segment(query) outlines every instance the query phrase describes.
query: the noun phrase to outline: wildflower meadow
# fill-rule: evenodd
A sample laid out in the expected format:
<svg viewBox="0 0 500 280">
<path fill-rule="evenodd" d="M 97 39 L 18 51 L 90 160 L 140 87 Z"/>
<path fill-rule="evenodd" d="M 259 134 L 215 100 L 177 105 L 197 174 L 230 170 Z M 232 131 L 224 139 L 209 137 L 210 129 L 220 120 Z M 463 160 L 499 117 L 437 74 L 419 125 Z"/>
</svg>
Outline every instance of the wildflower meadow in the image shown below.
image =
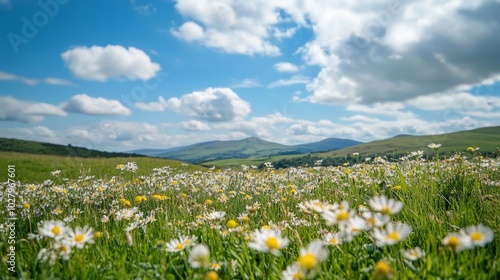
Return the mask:
<svg viewBox="0 0 500 280">
<path fill-rule="evenodd" d="M 268 162 L 262 171 L 248 165 L 238 168 L 193 170 L 184 165 L 176 167 L 160 166 L 149 171 L 150 175 L 136 175 L 141 168 L 134 162 L 109 162 L 116 168 L 104 179 L 88 174 L 73 178 L 63 178 L 59 170 L 48 173 L 44 182 L 38 183 L 16 181 L 15 177 L 1 184 L 0 211 L 0 247 L 4 260 L 0 266 L 2 279 L 333 279 L 500 279 L 500 159 L 482 158 L 478 153 L 460 154 L 445 159 L 425 158 L 417 151 L 392 163 L 380 158 L 371 158 L 338 166 L 322 166 L 276 169 Z"/>
</svg>

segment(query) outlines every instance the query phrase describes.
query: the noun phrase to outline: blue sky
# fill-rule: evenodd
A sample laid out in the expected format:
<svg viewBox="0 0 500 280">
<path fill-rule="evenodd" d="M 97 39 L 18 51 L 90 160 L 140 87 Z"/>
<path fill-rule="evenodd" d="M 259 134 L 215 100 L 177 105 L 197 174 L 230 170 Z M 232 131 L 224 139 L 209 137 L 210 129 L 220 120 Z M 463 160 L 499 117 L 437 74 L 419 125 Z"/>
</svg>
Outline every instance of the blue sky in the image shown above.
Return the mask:
<svg viewBox="0 0 500 280">
<path fill-rule="evenodd" d="M 284 144 L 297 144 L 335 137 L 367 141 L 387 138 L 400 134 L 436 134 L 500 124 L 500 17 L 500 1 L 404 1 L 391 1 L 263 0 L 177 0 L 86 1 L 58 0 L 0 0 L 0 130 L 0 137 L 18 138 L 113 151 L 125 151 L 140 148 L 164 148 L 211 140 L 240 139 L 253 136 Z"/>
</svg>

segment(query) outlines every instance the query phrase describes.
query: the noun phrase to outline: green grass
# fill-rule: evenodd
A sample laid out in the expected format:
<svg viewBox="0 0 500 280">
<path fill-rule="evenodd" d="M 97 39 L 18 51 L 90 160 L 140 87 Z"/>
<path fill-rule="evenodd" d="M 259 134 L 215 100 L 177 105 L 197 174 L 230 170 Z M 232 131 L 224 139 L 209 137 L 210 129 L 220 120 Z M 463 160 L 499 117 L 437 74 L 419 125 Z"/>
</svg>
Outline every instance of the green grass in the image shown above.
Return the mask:
<svg viewBox="0 0 500 280">
<path fill-rule="evenodd" d="M 274 162 L 278 161 L 282 159 L 288 159 L 300 157 L 304 156 L 302 153 L 297 155 L 284 155 L 268 157 L 261 157 L 239 158 L 234 158 L 218 160 L 204 162 L 200 164 L 205 166 L 228 167 L 239 167 L 244 164 L 249 166 L 252 165 L 258 166 L 265 162 Z"/>
<path fill-rule="evenodd" d="M 147 175 L 151 173 L 152 169 L 156 167 L 169 166 L 176 168 L 181 168 L 182 162 L 178 161 L 157 158 L 137 157 L 94 158 L 67 157 L 61 156 L 28 154 L 24 153 L 0 152 L 0 167 L 6 172 L 0 172 L 0 181 L 7 181 L 7 165 L 16 165 L 16 179 L 25 182 L 39 183 L 52 178 L 51 171 L 57 170 L 61 170 L 59 178 L 70 178 L 74 179 L 81 175 L 86 176 L 96 176 L 96 178 L 108 178 L 121 174 L 115 167 L 119 164 L 125 164 L 128 162 L 136 162 L 139 167 L 136 176 Z M 182 169 L 193 170 L 205 170 L 201 167 L 190 164 L 186 167 L 182 167 Z"/>
<path fill-rule="evenodd" d="M 110 182 L 109 177 L 116 174 L 115 165 L 124 161 L 102 161 L 103 165 L 84 163 L 94 166 L 87 175 L 93 175 L 101 172 L 106 180 L 78 178 L 79 174 L 76 170 L 68 173 L 70 182 L 52 178 L 47 172 L 57 166 L 62 172 L 80 163 L 61 162 L 59 157 L 45 160 L 46 167 L 25 161 L 16 164 L 16 176 L 21 176 L 23 163 L 33 165 L 33 173 L 28 179 L 54 179 L 54 185 L 33 184 L 29 181 L 12 185 L 15 189 L 16 241 L 16 273 L 11 275 L 5 262 L 0 262 L 0 274 L 9 279 L 204 279 L 204 274 L 214 268 L 192 268 L 189 261 L 190 247 L 186 243 L 181 252 L 167 252 L 165 244 L 181 236 L 190 238 L 209 246 L 211 263 L 217 263 L 221 266 L 217 273 L 221 279 L 279 279 L 282 271 L 299 259 L 300 249 L 316 239 L 322 239 L 322 233 L 339 231 L 338 225 L 328 225 L 320 213 L 310 210 L 304 211 L 299 205 L 314 199 L 330 205 L 346 200 L 355 214 L 361 215 L 358 209 L 362 205 L 369 207 L 369 200 L 374 196 L 385 196 L 402 202 L 404 206 L 400 212 L 391 216 L 391 221 L 399 221 L 410 226 L 412 230 L 408 237 L 394 245 L 375 247 L 371 229 L 364 230 L 350 242 L 346 241 L 338 246 L 329 246 L 325 260 L 314 267 L 317 279 L 374 279 L 375 263 L 382 260 L 388 264 L 395 279 L 499 279 L 500 256 L 500 198 L 498 158 L 482 162 L 476 158 L 442 161 L 369 164 L 341 167 L 320 167 L 266 172 L 231 170 L 215 171 L 177 168 L 149 174 L 133 181 L 127 176 L 119 176 Z M 68 260 L 56 258 L 53 264 L 37 259 L 39 252 L 45 249 L 54 250 L 55 239 L 45 236 L 36 241 L 28 236 L 39 232 L 38 227 L 42 221 L 66 220 L 69 227 L 88 226 L 98 233 L 93 244 L 86 244 L 83 249 L 73 248 Z M 447 234 L 480 223 L 494 231 L 494 239 L 483 247 L 456 252 L 440 243 Z M 249 248 L 249 236 L 264 225 L 280 231 L 291 242 L 276 256 Z M 400 252 L 417 246 L 426 251 L 426 256 L 414 262 L 406 261 Z M 4 256 L 9 252 L 8 231 L 0 234 L 0 250 Z M 136 160 L 141 174 L 150 173 L 152 165 Z M 243 228 L 231 233 L 227 226 L 228 220 L 236 220 Z M 155 221 L 136 225 L 127 239 L 126 228 L 153 216 Z M 215 211 L 224 211 L 225 217 L 219 221 L 208 218 Z M 117 213 L 137 209 L 130 218 L 119 219 Z M 7 194 L 0 202 L 0 209 L 7 209 Z M 3 194 L 9 193 L 8 186 L 3 183 L 0 187 Z M 249 216 L 248 223 L 238 219 L 242 213 Z M 41 177 L 35 175 L 37 165 L 40 169 Z M 165 166 L 165 161 L 159 161 L 157 167 Z M 158 200 L 158 195 L 164 196 L 165 200 Z M 9 172 L 4 164 L 4 173 Z"/>
</svg>

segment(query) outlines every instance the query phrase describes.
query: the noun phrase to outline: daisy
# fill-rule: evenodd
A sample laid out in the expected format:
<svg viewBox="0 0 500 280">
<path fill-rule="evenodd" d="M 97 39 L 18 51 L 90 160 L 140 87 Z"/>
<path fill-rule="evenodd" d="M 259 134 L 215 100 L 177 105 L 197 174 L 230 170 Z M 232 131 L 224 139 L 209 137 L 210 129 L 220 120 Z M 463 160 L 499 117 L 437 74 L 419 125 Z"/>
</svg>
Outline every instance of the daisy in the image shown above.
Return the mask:
<svg viewBox="0 0 500 280">
<path fill-rule="evenodd" d="M 198 245 L 194 246 L 190 253 L 189 260 L 191 267 L 196 268 L 208 268 L 210 265 L 210 252 L 208 247 L 204 244 L 196 244 Z"/>
<path fill-rule="evenodd" d="M 287 246 L 290 241 L 286 238 L 282 238 L 280 230 L 266 229 L 261 229 L 263 230 L 258 230 L 252 234 L 251 239 L 253 240 L 248 245 L 249 247 L 258 251 L 265 252 L 269 252 L 276 256 L 281 255 L 279 250 Z"/>
<path fill-rule="evenodd" d="M 392 268 L 390 267 L 388 263 L 383 260 L 379 260 L 375 265 L 372 274 L 376 279 L 391 279 L 393 276 Z"/>
<path fill-rule="evenodd" d="M 347 222 L 342 230 L 344 232 L 345 236 L 344 236 L 346 241 L 352 241 L 353 237 L 359 235 L 362 231 L 366 229 L 367 227 L 366 221 L 362 218 L 358 216 L 352 216 Z"/>
<path fill-rule="evenodd" d="M 60 221 L 43 221 L 41 227 L 39 227 L 39 232 L 43 235 L 48 237 L 53 238 L 56 240 L 60 240 L 64 237 L 66 232 L 68 229 L 64 222 Z"/>
<path fill-rule="evenodd" d="M 387 245 L 393 245 L 398 243 L 406 238 L 411 232 L 411 228 L 409 225 L 399 222 L 391 223 L 387 224 L 385 229 L 374 228 L 372 237 L 376 240 L 376 245 L 380 247 Z"/>
<path fill-rule="evenodd" d="M 328 255 L 329 251 L 323 245 L 323 241 L 317 239 L 308 244 L 307 248 L 302 247 L 300 250 L 300 254 L 297 260 L 297 264 L 304 270 L 312 270 L 316 268 L 318 264 L 326 259 Z"/>
<path fill-rule="evenodd" d="M 326 245 L 335 246 L 340 245 L 343 241 L 342 233 L 338 232 L 336 233 L 327 233 L 322 236 L 323 244 Z"/>
<path fill-rule="evenodd" d="M 397 213 L 402 209 L 403 205 L 403 203 L 399 201 L 397 201 L 391 198 L 392 199 L 387 199 L 387 197 L 383 196 L 376 196 L 369 200 L 369 202 L 370 206 L 376 211 L 380 212 L 384 215 L 393 215 Z"/>
<path fill-rule="evenodd" d="M 349 210 L 349 204 L 347 201 L 343 201 L 340 205 L 341 206 L 335 207 L 338 205 L 333 206 L 335 210 L 331 211 L 330 210 L 326 210 L 322 213 L 322 217 L 326 220 L 327 224 L 327 225 L 331 225 L 345 223 L 354 215 L 354 210 Z"/>
<path fill-rule="evenodd" d="M 307 274 L 302 269 L 298 263 L 294 263 L 286 268 L 287 269 L 282 272 L 282 279 L 285 280 L 301 280 L 306 279 Z"/>
<path fill-rule="evenodd" d="M 367 227 L 368 228 L 378 227 L 382 227 L 390 221 L 390 217 L 382 214 L 380 213 L 364 212 L 360 215 L 365 219 Z"/>
<path fill-rule="evenodd" d="M 166 251 L 169 252 L 179 252 L 183 251 L 186 247 L 185 243 L 182 240 L 178 239 L 174 239 L 167 243 L 166 244 Z"/>
<path fill-rule="evenodd" d="M 494 234 L 492 230 L 489 228 L 480 224 L 481 225 L 467 227 L 464 231 L 469 237 L 473 245 L 478 246 L 484 247 L 486 244 L 492 242 L 494 238 Z"/>
<path fill-rule="evenodd" d="M 64 240 L 59 241 L 54 244 L 54 249 L 60 257 L 64 259 L 65 260 L 69 260 L 69 258 L 72 252 L 72 245 L 68 240 L 62 239 Z"/>
<path fill-rule="evenodd" d="M 93 229 L 88 227 L 89 226 L 84 226 L 83 228 L 79 227 L 76 227 L 74 231 L 72 229 L 68 230 L 67 235 L 67 239 L 73 247 L 77 247 L 78 249 L 82 249 L 86 243 L 92 244 L 93 243 L 94 243 L 93 237 L 94 239 Z"/>
<path fill-rule="evenodd" d="M 402 251 L 404 258 L 410 261 L 414 261 L 419 259 L 425 256 L 426 254 L 424 250 L 423 251 L 420 247 L 416 247 L 410 250 Z"/>
<path fill-rule="evenodd" d="M 471 249 L 474 245 L 470 237 L 463 231 L 461 231 L 457 233 L 450 233 L 442 240 L 442 244 L 445 246 L 452 248 L 455 252 L 459 252 L 467 249 Z"/>
</svg>

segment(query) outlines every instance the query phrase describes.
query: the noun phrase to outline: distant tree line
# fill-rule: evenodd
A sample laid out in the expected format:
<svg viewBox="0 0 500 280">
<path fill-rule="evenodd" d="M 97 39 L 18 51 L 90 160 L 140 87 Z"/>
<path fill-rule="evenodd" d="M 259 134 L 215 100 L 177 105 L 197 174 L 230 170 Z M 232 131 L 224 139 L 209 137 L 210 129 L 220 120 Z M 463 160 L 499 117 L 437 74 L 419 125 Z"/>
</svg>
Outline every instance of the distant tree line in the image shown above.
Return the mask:
<svg viewBox="0 0 500 280">
<path fill-rule="evenodd" d="M 80 147 L 75 147 L 70 144 L 66 146 L 54 144 L 12 139 L 0 138 L 0 151 L 11 152 L 48 155 L 81 157 L 88 158 L 99 157 L 103 158 L 122 157 L 144 157 L 143 155 L 114 152 L 106 152 Z"/>
</svg>

